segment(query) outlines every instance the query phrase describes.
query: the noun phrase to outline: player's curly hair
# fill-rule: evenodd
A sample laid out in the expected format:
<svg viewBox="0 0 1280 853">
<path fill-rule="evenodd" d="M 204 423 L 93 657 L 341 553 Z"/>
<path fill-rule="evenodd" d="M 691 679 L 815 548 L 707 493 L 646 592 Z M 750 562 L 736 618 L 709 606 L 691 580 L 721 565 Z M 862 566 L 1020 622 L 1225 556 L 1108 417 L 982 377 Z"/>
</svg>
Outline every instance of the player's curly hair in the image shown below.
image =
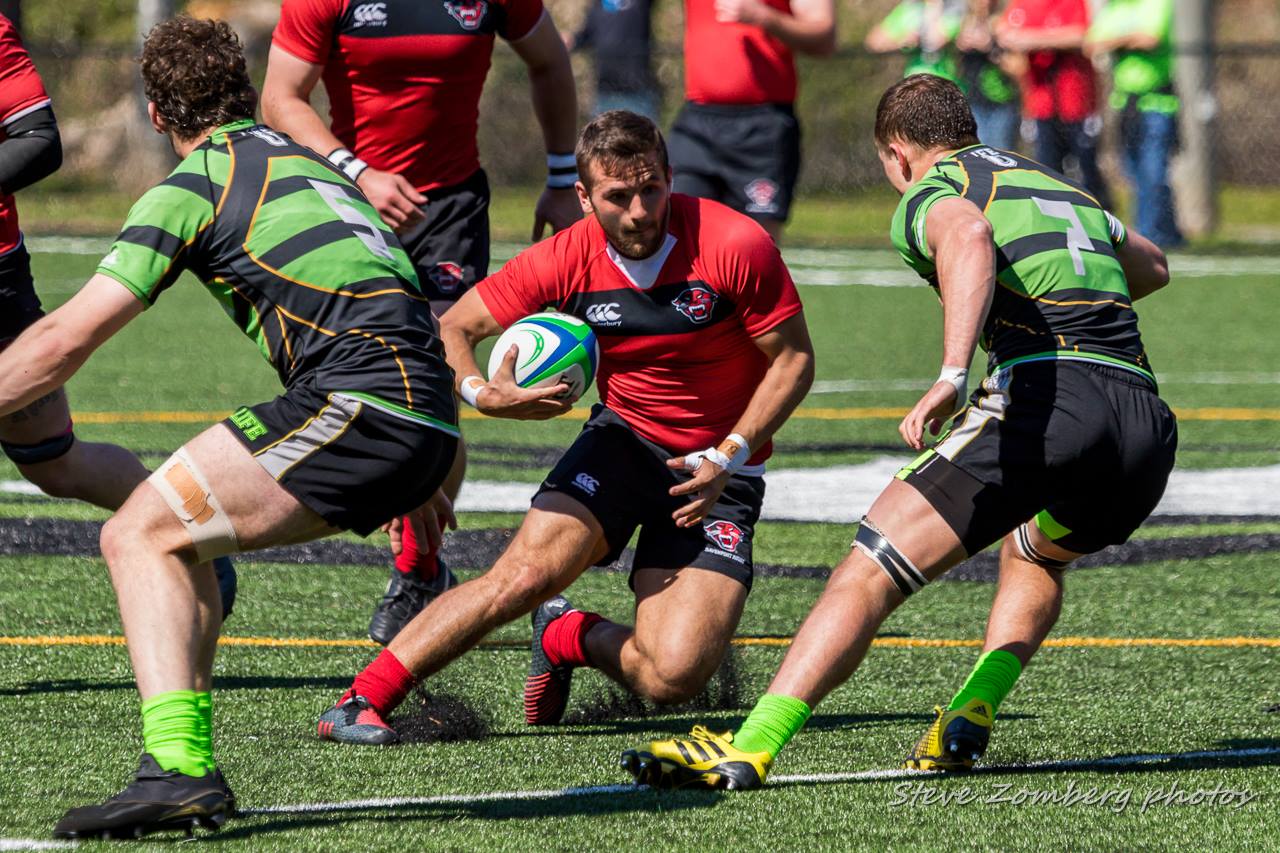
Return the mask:
<svg viewBox="0 0 1280 853">
<path fill-rule="evenodd" d="M 590 165 L 596 163 L 607 174 L 613 175 L 630 165 L 641 162 L 648 155 L 656 152 L 663 174 L 668 170 L 668 156 L 665 140 L 656 125 L 647 117 L 625 110 L 611 110 L 600 114 L 583 128 L 574 152 L 580 179 L 590 190 Z"/>
<path fill-rule="evenodd" d="M 145 94 L 170 130 L 180 139 L 191 140 L 210 129 L 235 120 L 254 117 L 258 96 L 250 81 L 240 40 L 227 22 L 179 16 L 155 26 L 146 36 L 140 59 Z"/>
<path fill-rule="evenodd" d="M 909 76 L 894 84 L 884 93 L 877 108 L 874 132 L 875 143 L 882 149 L 887 149 L 891 142 L 906 142 L 925 150 L 961 148 L 978 143 L 976 122 L 964 94 L 954 82 L 932 74 L 922 73 Z"/>
</svg>

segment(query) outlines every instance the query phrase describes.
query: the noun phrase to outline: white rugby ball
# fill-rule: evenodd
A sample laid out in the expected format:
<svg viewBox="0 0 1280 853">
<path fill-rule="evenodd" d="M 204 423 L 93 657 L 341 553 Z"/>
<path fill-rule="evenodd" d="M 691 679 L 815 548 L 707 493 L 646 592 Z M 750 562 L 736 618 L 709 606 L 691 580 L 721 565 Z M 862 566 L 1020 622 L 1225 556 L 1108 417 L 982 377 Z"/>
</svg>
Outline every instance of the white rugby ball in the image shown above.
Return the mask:
<svg viewBox="0 0 1280 853">
<path fill-rule="evenodd" d="M 568 399 L 577 400 L 587 391 L 594 379 L 599 359 L 599 346 L 593 331 L 586 323 L 571 315 L 555 312 L 543 312 L 527 316 L 511 325 L 497 340 L 491 352 L 487 373 L 491 377 L 500 369 L 504 356 L 514 344 L 519 350 L 515 365 L 515 381 L 522 387 L 531 388 L 552 386 L 564 382 L 569 386 Z"/>
</svg>

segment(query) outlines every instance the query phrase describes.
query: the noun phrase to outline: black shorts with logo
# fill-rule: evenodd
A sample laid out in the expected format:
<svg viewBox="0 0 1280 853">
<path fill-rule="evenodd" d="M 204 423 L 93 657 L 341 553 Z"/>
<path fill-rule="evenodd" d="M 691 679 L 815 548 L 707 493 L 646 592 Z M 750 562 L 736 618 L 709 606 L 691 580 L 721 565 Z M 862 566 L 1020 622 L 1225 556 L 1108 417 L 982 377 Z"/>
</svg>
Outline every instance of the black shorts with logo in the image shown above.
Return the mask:
<svg viewBox="0 0 1280 853">
<path fill-rule="evenodd" d="M 7 344 L 44 315 L 40 302 L 36 294 L 30 267 L 30 257 L 24 244 L 20 244 L 0 257 L 0 346 Z"/>
<path fill-rule="evenodd" d="M 1018 364 L 987 377 L 938 443 L 897 474 L 917 489 L 954 529 L 969 554 L 976 553 L 1034 517 L 1042 532 L 1065 549 L 1086 554 L 1126 541 L 1158 505 L 1174 463 L 1177 443 L 1176 418 L 1146 378 L 1129 370 L 1089 362 L 1058 360 Z"/>
<path fill-rule="evenodd" d="M 459 184 L 433 189 L 426 193 L 427 200 L 420 208 L 426 218 L 407 230 L 398 233 L 399 240 L 416 268 L 424 292 L 431 301 L 455 302 L 479 280 L 487 276 L 490 256 L 490 235 L 489 214 L 490 190 L 485 172 L 481 168 Z"/>
<path fill-rule="evenodd" d="M 665 461 L 675 455 L 636 434 L 617 413 L 598 403 L 580 434 L 546 478 L 537 495 L 555 491 L 569 496 L 586 506 L 602 526 L 610 551 L 597 565 L 608 565 L 618 559 L 637 527 L 641 530 L 633 564 L 634 569 L 675 569 L 694 567 L 728 575 L 750 589 L 753 574 L 752 543 L 755 525 L 759 518 L 765 487 L 763 477 L 734 475 L 702 524 L 691 528 L 678 528 L 670 516 L 689 499 L 668 495 L 669 488 L 690 478 L 690 473 L 669 470 Z"/>
<path fill-rule="evenodd" d="M 717 201 L 758 220 L 785 221 L 788 217 L 799 172 L 801 156 L 799 123 L 790 104 L 736 105 L 711 105 L 686 102 L 677 117 L 668 138 L 668 151 L 674 174 L 674 191 Z"/>
<path fill-rule="evenodd" d="M 340 392 L 325 392 L 303 381 L 272 401 L 239 409 L 223 422 L 262 466 L 286 490 L 333 526 L 367 535 L 388 521 L 424 504 L 439 487 L 451 467 L 458 444 L 456 426 L 452 433 Z"/>
</svg>

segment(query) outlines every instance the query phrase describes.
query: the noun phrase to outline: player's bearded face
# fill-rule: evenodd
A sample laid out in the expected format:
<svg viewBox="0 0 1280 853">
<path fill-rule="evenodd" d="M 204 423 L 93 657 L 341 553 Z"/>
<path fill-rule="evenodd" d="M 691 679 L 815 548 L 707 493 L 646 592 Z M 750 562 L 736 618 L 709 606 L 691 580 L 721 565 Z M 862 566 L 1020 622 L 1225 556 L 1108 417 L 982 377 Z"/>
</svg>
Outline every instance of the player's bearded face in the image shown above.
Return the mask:
<svg viewBox="0 0 1280 853">
<path fill-rule="evenodd" d="M 661 248 L 667 231 L 671 188 L 669 171 L 664 173 L 655 156 L 620 169 L 618 175 L 606 174 L 598 164 L 591 164 L 590 208 L 613 247 L 624 257 L 639 259 L 651 256 Z"/>
</svg>

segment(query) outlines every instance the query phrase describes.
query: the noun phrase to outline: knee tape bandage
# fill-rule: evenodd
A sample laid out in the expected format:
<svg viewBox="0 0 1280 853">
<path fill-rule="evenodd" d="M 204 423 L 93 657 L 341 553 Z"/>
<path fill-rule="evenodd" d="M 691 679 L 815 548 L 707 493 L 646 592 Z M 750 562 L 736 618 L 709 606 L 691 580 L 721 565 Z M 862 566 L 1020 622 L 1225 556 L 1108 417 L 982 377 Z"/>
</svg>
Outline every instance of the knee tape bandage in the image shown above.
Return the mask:
<svg viewBox="0 0 1280 853">
<path fill-rule="evenodd" d="M 1071 561 L 1066 561 L 1053 559 L 1043 554 L 1034 547 L 1030 539 L 1029 526 L 1032 522 L 1026 522 L 1018 527 L 1015 532 L 1014 539 L 1015 547 L 1021 557 L 1026 560 L 1047 569 L 1056 570 L 1065 569 Z"/>
<path fill-rule="evenodd" d="M 853 543 L 856 548 L 877 563 L 904 596 L 908 596 L 922 588 L 928 583 L 928 579 L 864 516 L 861 521 Z"/>
<path fill-rule="evenodd" d="M 185 449 L 179 449 L 148 478 L 148 482 L 155 488 L 182 523 L 191 537 L 198 560 L 202 562 L 238 552 L 238 542 L 233 525 L 211 490 L 207 480 Z"/>
</svg>

